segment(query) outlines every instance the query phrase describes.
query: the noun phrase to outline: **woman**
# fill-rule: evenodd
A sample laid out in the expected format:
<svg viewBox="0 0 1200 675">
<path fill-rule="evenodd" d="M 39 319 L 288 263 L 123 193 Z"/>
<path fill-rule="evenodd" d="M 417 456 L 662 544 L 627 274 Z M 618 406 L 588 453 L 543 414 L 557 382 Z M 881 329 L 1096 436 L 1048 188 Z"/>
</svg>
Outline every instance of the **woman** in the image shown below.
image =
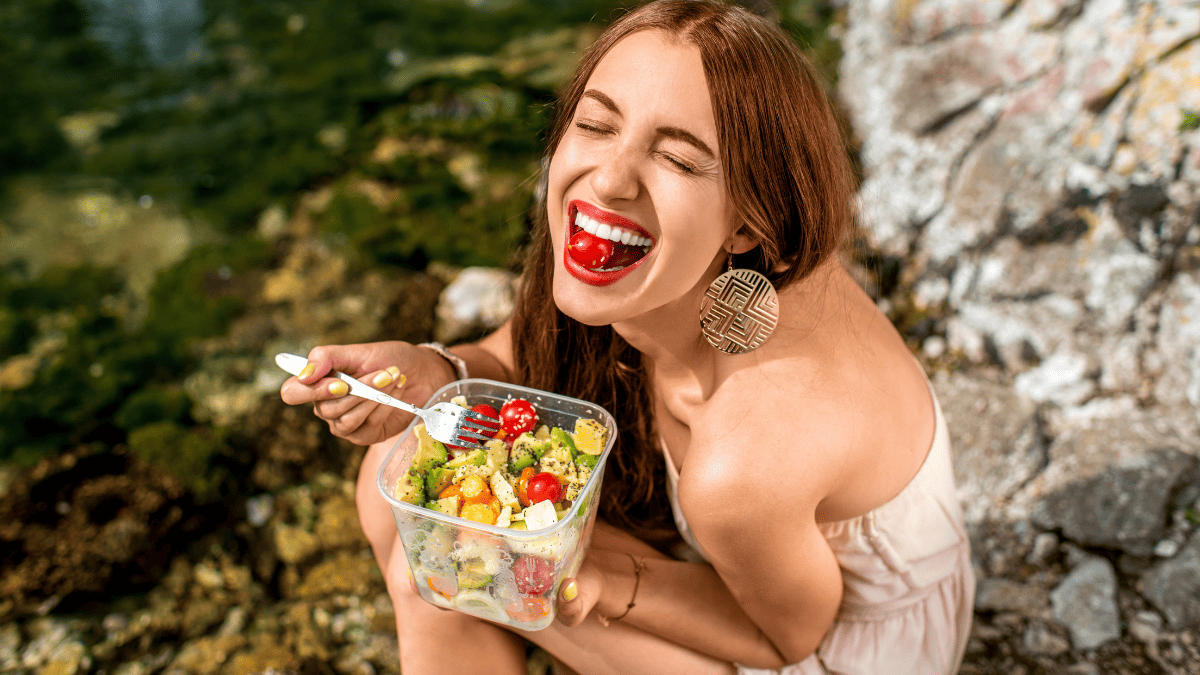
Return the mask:
<svg viewBox="0 0 1200 675">
<path fill-rule="evenodd" d="M 473 376 L 507 380 L 598 402 L 616 415 L 621 429 L 602 492 L 601 518 L 579 576 L 561 586 L 558 623 L 526 636 L 579 673 L 747 672 L 768 668 L 790 673 L 956 672 L 969 630 L 974 581 L 951 474 L 946 429 L 926 379 L 895 330 L 842 267 L 837 254 L 849 231 L 852 182 L 839 131 L 819 83 L 782 31 L 743 10 L 719 4 L 668 0 L 636 9 L 602 34 L 564 90 L 550 138 L 544 218 L 538 223 L 515 316 L 500 331 L 445 358 L 432 348 L 393 343 L 314 348 L 306 376 L 286 382 L 282 394 L 289 403 L 311 402 L 335 434 L 371 447 L 360 474 L 357 504 L 395 605 L 404 672 L 523 672 L 523 644 L 505 629 L 424 603 L 412 590 L 388 508 L 374 487 L 378 464 L 409 417 L 346 393 L 327 371 L 341 369 L 418 403 L 456 376 L 455 360 Z M 776 305 L 767 298 L 749 329 L 725 333 L 705 293 L 729 267 L 761 273 L 779 294 Z M 693 562 L 670 558 L 642 540 L 659 533 L 651 514 L 668 502 L 683 538 L 697 551 Z"/>
</svg>

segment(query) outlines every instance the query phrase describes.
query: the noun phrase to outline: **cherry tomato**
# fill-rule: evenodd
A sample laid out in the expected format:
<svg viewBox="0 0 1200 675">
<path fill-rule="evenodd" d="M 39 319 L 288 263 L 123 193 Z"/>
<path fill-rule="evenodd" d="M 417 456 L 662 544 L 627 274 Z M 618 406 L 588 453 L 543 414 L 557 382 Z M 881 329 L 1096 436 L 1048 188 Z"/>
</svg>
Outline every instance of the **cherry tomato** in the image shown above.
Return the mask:
<svg viewBox="0 0 1200 675">
<path fill-rule="evenodd" d="M 519 501 L 522 506 L 526 507 L 532 505 L 528 497 L 527 490 L 529 479 L 538 472 L 531 466 L 524 467 L 519 476 L 515 490 Z"/>
<path fill-rule="evenodd" d="M 478 404 L 470 408 L 471 411 L 485 416 L 489 418 L 488 420 L 478 420 L 478 425 L 486 426 L 498 432 L 501 428 L 500 418 L 500 414 L 493 406 L 486 404 Z M 496 433 L 489 434 L 494 438 Z M 485 435 L 489 435 L 484 432 L 480 432 Z"/>
<path fill-rule="evenodd" d="M 515 576 L 518 591 L 524 595 L 540 595 L 551 589 L 554 582 L 554 566 L 550 561 L 543 558 L 531 555 L 527 555 L 520 558 L 513 564 L 512 569 Z"/>
<path fill-rule="evenodd" d="M 529 597 L 525 596 L 520 596 L 508 604 L 505 608 L 508 615 L 516 621 L 529 622 L 545 617 L 550 613 L 550 602 L 547 598 L 540 596 Z"/>
<path fill-rule="evenodd" d="M 572 236 L 567 245 L 568 253 L 572 259 L 585 268 L 594 270 L 602 268 L 612 257 L 614 245 L 612 241 L 595 236 L 584 231 L 579 231 Z"/>
<path fill-rule="evenodd" d="M 506 436 L 517 437 L 522 433 L 535 430 L 538 420 L 538 415 L 533 405 L 524 399 L 514 399 L 507 402 L 502 406 L 499 415 Z"/>
<path fill-rule="evenodd" d="M 564 491 L 556 476 L 547 472 L 541 472 L 530 478 L 526 489 L 529 501 L 533 504 L 546 500 L 556 503 L 562 499 Z"/>
</svg>

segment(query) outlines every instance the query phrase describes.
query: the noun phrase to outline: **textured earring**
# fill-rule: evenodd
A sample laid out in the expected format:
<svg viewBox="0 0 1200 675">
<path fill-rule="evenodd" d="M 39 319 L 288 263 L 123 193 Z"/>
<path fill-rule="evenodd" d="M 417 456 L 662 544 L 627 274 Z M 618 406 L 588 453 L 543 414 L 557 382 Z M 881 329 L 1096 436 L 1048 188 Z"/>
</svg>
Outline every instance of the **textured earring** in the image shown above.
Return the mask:
<svg viewBox="0 0 1200 675">
<path fill-rule="evenodd" d="M 731 253 L 727 263 L 727 271 L 716 278 L 707 289 L 700 310 L 700 320 L 702 332 L 706 340 L 715 348 L 728 354 L 742 354 L 758 348 L 769 338 L 776 326 L 778 318 L 778 296 L 770 281 L 763 275 L 751 269 L 734 269 Z"/>
</svg>

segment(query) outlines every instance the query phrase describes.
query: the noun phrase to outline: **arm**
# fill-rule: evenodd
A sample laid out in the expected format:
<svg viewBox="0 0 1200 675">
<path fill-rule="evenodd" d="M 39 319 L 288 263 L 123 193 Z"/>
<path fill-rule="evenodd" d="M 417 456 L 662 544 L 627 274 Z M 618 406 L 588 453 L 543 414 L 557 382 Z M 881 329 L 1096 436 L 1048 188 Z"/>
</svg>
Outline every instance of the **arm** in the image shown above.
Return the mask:
<svg viewBox="0 0 1200 675">
<path fill-rule="evenodd" d="M 812 407 L 821 412 L 799 421 L 793 409 L 790 422 L 798 437 L 826 439 L 824 444 L 782 446 L 745 429 L 771 429 L 779 426 L 749 419 L 743 407 L 721 406 L 731 417 L 694 426 L 679 487 L 681 504 L 690 524 L 712 562 L 713 566 L 647 559 L 633 610 L 621 622 L 720 659 L 756 667 L 776 668 L 803 660 L 816 649 L 832 624 L 841 600 L 842 582 L 839 565 L 816 523 L 816 507 L 839 483 L 849 435 L 842 433 L 844 416 L 814 403 Z M 628 555 L 609 553 L 594 544 L 579 576 L 579 600 L 559 605 L 567 621 L 578 623 L 594 607 L 600 615 L 620 615 L 632 595 L 635 576 Z M 771 411 L 774 420 L 790 418 L 786 411 Z"/>
</svg>

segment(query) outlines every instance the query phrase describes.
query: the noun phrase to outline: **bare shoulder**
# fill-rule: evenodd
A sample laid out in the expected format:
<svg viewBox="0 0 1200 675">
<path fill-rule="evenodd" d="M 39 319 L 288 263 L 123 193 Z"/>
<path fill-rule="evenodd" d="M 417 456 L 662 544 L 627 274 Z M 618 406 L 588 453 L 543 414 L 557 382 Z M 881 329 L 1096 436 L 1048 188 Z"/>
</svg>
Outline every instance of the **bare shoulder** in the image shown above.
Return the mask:
<svg viewBox="0 0 1200 675">
<path fill-rule="evenodd" d="M 934 432 L 932 398 L 923 372 L 889 322 L 855 286 L 842 297 L 831 296 L 830 318 L 815 332 L 785 335 L 760 356 L 730 369 L 692 426 L 692 436 L 681 487 L 681 500 L 700 513 L 712 493 L 735 493 L 763 508 L 781 508 L 814 515 L 819 520 L 853 516 L 877 506 L 901 490 L 922 463 Z"/>
<path fill-rule="evenodd" d="M 826 377 L 812 372 L 812 367 L 799 364 L 777 378 L 760 371 L 734 374 L 708 402 L 700 419 L 692 420 L 692 434 L 680 494 L 692 508 L 702 509 L 701 504 L 715 504 L 720 495 L 736 495 L 745 506 L 788 506 L 789 510 L 802 509 L 811 512 L 839 483 L 847 458 L 854 453 L 865 411 L 847 382 L 817 384 L 812 380 Z"/>
</svg>

